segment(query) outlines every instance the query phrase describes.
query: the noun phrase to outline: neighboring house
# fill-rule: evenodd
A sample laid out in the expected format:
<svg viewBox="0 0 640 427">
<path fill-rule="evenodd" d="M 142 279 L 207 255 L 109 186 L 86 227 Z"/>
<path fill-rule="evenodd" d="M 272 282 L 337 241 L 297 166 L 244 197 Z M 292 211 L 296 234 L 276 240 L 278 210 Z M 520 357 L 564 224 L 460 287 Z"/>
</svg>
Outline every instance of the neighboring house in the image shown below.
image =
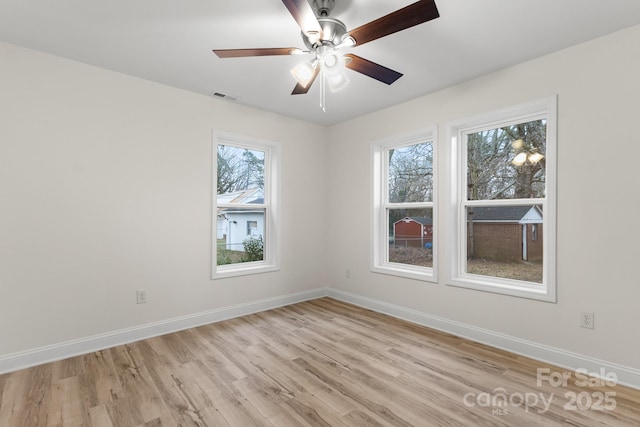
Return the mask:
<svg viewBox="0 0 640 427">
<path fill-rule="evenodd" d="M 393 229 L 394 245 L 397 246 L 426 247 L 431 248 L 433 241 L 433 222 L 432 218 L 426 217 L 406 217 L 393 223 Z"/>
<path fill-rule="evenodd" d="M 249 209 L 245 208 L 241 209 L 230 208 L 218 209 L 217 213 L 217 225 L 216 236 L 218 240 L 225 240 L 225 248 L 231 250 L 244 251 L 243 241 L 251 237 L 264 236 L 264 209 Z M 264 204 L 264 193 L 262 189 L 250 189 L 217 195 L 217 204 Z"/>
<path fill-rule="evenodd" d="M 468 248 L 469 256 L 472 246 L 475 253 L 475 258 L 482 258 L 497 261 L 503 261 L 510 262 L 522 260 L 537 262 L 542 261 L 543 235 L 542 225 L 543 221 L 543 212 L 538 206 L 501 206 L 497 207 L 473 207 L 473 214 L 469 216 L 468 221 L 472 220 L 468 227 Z M 471 232 L 473 236 L 473 247 L 471 240 Z"/>
</svg>

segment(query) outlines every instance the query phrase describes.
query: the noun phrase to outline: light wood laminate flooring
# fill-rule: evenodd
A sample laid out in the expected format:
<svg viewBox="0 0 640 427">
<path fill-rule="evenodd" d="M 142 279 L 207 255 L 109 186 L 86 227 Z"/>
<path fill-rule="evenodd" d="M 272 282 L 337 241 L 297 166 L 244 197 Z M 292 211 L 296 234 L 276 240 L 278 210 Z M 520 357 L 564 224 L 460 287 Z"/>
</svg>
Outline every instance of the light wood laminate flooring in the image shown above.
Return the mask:
<svg viewBox="0 0 640 427">
<path fill-rule="evenodd" d="M 491 426 L 640 426 L 640 391 L 613 384 L 576 386 L 583 379 L 574 373 L 328 298 L 322 298 L 129 344 L 0 376 L 0 427 L 77 426 L 235 426 Z M 558 379 L 562 374 L 569 375 L 566 386 L 557 386 L 546 379 Z"/>
</svg>

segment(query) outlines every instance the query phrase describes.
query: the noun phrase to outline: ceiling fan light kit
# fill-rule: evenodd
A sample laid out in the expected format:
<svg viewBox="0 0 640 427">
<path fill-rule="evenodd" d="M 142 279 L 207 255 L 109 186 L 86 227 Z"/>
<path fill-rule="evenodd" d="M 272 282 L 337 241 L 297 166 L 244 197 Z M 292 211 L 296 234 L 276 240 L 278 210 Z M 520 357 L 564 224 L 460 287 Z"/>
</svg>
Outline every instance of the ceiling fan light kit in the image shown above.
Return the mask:
<svg viewBox="0 0 640 427">
<path fill-rule="evenodd" d="M 221 58 L 227 58 L 253 56 L 287 55 L 313 53 L 313 58 L 294 67 L 290 72 L 298 82 L 291 95 L 307 94 L 315 79 L 320 75 L 321 108 L 325 111 L 325 88 L 327 83 L 331 91 L 339 91 L 348 85 L 349 80 L 345 72 L 347 68 L 389 85 L 396 81 L 403 74 L 355 55 L 341 53 L 342 49 L 352 48 L 439 17 L 439 13 L 434 0 L 421 0 L 403 8 L 349 31 L 342 21 L 329 16 L 335 5 L 335 0 L 296 0 L 281 0 L 301 29 L 302 39 L 307 51 L 296 48 L 217 49 L 213 51 Z"/>
<path fill-rule="evenodd" d="M 307 88 L 310 84 L 314 78 L 315 71 L 317 66 L 317 61 L 310 61 L 308 62 L 303 62 L 299 64 L 290 71 L 293 76 L 299 84 L 305 88 Z"/>
</svg>

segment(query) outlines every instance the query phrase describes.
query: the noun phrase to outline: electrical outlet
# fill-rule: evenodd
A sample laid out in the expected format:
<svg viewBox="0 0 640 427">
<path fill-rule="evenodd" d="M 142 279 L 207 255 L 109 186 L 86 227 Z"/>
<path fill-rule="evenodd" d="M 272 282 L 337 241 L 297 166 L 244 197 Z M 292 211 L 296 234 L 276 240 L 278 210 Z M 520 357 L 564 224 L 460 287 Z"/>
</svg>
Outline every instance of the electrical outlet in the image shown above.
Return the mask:
<svg viewBox="0 0 640 427">
<path fill-rule="evenodd" d="M 139 290 L 136 292 L 137 304 L 140 304 L 147 303 L 147 294 L 146 290 Z"/>
<path fill-rule="evenodd" d="M 350 269 L 346 269 L 345 276 L 347 278 L 351 278 L 351 273 Z"/>
<path fill-rule="evenodd" d="M 580 315 L 580 322 L 579 326 L 585 328 L 590 329 L 594 329 L 594 313 L 592 312 L 581 312 Z"/>
</svg>

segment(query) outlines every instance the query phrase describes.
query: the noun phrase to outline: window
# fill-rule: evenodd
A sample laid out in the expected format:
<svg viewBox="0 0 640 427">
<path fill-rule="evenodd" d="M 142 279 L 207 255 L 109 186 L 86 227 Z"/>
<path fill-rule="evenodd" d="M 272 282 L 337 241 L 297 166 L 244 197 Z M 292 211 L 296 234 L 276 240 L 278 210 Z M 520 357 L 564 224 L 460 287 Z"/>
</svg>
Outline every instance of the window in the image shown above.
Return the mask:
<svg viewBox="0 0 640 427">
<path fill-rule="evenodd" d="M 556 141 L 556 96 L 459 122 L 450 126 L 452 165 L 455 171 L 452 192 L 451 217 L 456 218 L 452 235 L 456 236 L 451 257 L 449 284 L 476 289 L 555 302 L 555 173 Z"/>
<path fill-rule="evenodd" d="M 434 166 L 435 162 L 434 143 L 435 132 L 431 130 L 423 133 L 388 140 L 373 145 L 373 203 L 373 234 L 372 271 L 422 280 L 435 281 L 434 267 L 435 233 L 436 226 L 434 202 L 435 198 L 435 175 Z"/>
<path fill-rule="evenodd" d="M 260 236 L 263 234 L 258 231 L 258 221 L 247 221 L 247 236 L 255 237 Z"/>
<path fill-rule="evenodd" d="M 216 133 L 214 139 L 214 169 L 216 173 L 213 188 L 213 226 L 212 275 L 214 279 L 233 276 L 277 270 L 278 250 L 277 195 L 277 180 L 278 148 L 276 144 L 234 135 Z"/>
</svg>

